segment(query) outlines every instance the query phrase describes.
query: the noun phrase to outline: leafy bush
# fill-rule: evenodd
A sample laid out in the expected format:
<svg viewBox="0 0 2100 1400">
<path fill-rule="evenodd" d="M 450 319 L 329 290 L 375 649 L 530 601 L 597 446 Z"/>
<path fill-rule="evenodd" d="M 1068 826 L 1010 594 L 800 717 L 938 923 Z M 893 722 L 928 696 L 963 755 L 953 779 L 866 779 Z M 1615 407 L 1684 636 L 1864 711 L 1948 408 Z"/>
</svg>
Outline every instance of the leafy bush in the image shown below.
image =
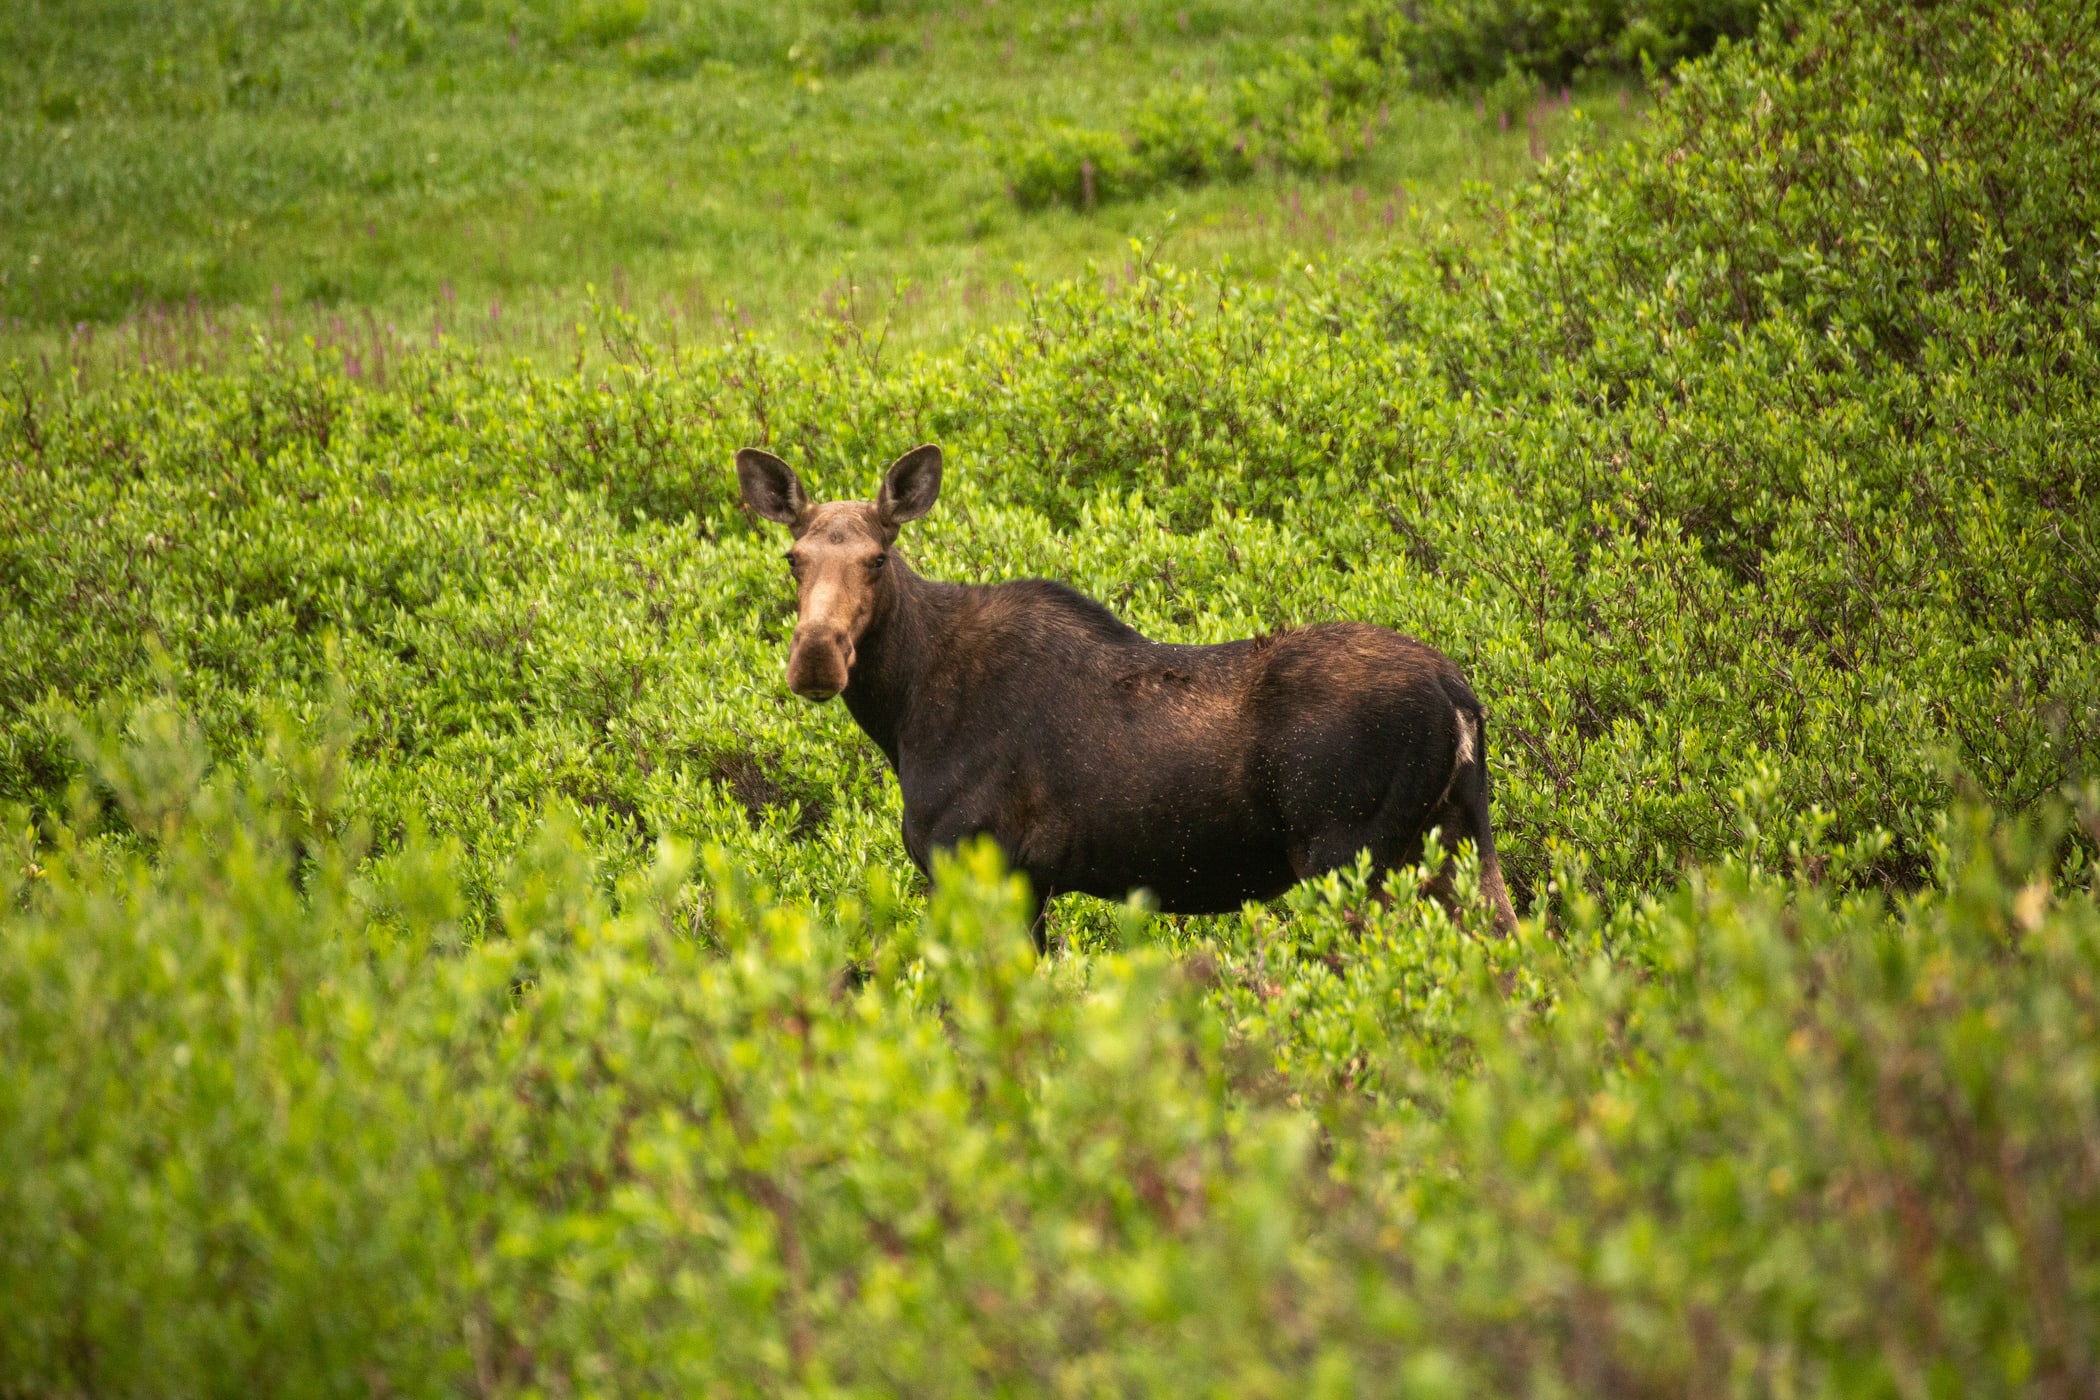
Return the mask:
<svg viewBox="0 0 2100 1400">
<path fill-rule="evenodd" d="M 1002 146 L 998 156 L 1012 196 L 1025 209 L 1060 203 L 1084 210 L 1115 199 L 1134 198 L 1167 184 L 1243 178 L 1260 164 L 1315 175 L 1332 175 L 1355 164 L 1368 147 L 1371 117 L 1393 84 L 1351 35 L 1338 35 L 1309 55 L 1294 48 L 1235 84 L 1229 107 L 1200 87 L 1156 91 L 1139 107 L 1125 132 L 1061 127 L 1025 133 Z"/>
<path fill-rule="evenodd" d="M 1138 109 L 1129 134 L 1059 125 L 1007 145 L 999 155 L 1011 195 L 1025 209 L 1059 203 L 1082 210 L 1116 200 L 1138 197 L 1164 185 L 1244 176 L 1251 170 L 1247 142 L 1217 111 L 1201 87 L 1157 92 Z"/>
<path fill-rule="evenodd" d="M 1001 166 L 1013 198 L 1024 208 L 1039 208 L 1055 203 L 1086 209 L 1105 199 L 1138 194 L 1156 186 L 1160 172 L 1136 158 L 1127 140 L 1110 131 L 1057 125 L 1001 152 Z"/>
<path fill-rule="evenodd" d="M 1243 143 L 1238 144 L 1231 126 L 1213 109 L 1206 91 L 1199 87 L 1155 93 L 1140 109 L 1133 124 L 1131 142 L 1133 154 L 1167 180 L 1192 183 L 1212 178 L 1231 178 L 1246 174 L 1248 165 Z"/>
<path fill-rule="evenodd" d="M 1486 84 L 1513 72 L 1562 84 L 1587 71 L 1639 72 L 1646 66 L 1665 68 L 1710 51 L 1723 39 L 1744 39 L 1756 32 L 1765 0 L 1427 0 L 1368 6 L 1359 12 L 1358 21 L 1375 46 L 1389 48 L 1419 81 L 1438 86 Z"/>
<path fill-rule="evenodd" d="M 1971 1392 L 2088 1387 L 2100 1304 L 2100 916 L 2083 851 L 2056 867 L 2061 808 L 2036 829 L 1960 815 L 1947 829 L 1941 887 L 1897 907 L 1831 897 L 1737 864 L 1641 906 L 1560 905 L 1561 928 L 1484 942 L 1405 894 L 1385 908 L 1315 891 L 1283 929 L 1255 919 L 1242 946 L 1178 961 L 1159 948 L 1038 966 L 1013 885 L 983 849 L 948 864 L 916 917 L 883 878 L 819 911 L 776 902 L 715 854 L 694 904 L 685 849 L 668 843 L 609 900 L 575 831 L 550 820 L 503 876 L 498 924 L 454 954 L 465 891 L 448 846 L 412 836 L 375 868 L 326 833 L 345 779 L 340 753 L 268 741 L 250 764 L 203 780 L 200 744 L 162 707 L 140 712 L 98 772 L 156 856 L 125 855 L 71 825 L 49 830 L 30 875 L 10 864 L 0 934 L 0 1287 L 0 1355 L 22 1391 L 224 1392 L 266 1375 L 278 1391 L 645 1389 L 1302 1391 L 1706 1389 L 1751 1374 L 1774 1389 L 1892 1391 L 1927 1373 Z M 1384 1093 L 1308 1073 L 1338 1016 Z"/>
<path fill-rule="evenodd" d="M 2078 6 L 1888 5 L 1822 16 L 1684 69 L 1642 143 L 1554 163 L 1474 247 L 1449 239 L 1261 293 L 1198 283 L 1155 263 L 1124 293 L 1063 287 L 957 356 L 894 360 L 847 327 L 824 352 L 650 350 L 608 316 L 609 366 L 557 376 L 440 353 L 362 372 L 268 350 L 233 374 L 134 375 L 105 394 L 14 389 L 0 418 L 0 798 L 11 799 L 0 982 L 0 1368 L 22 1392 L 390 1389 L 1233 1390 L 2088 1392 L 2100 1271 L 2095 861 L 2100 855 L 2100 384 L 2095 191 L 2080 159 L 2100 121 L 2100 71 Z M 1499 846 L 1529 924 L 1513 940 L 1349 870 L 1235 918 L 1169 921 L 1078 899 L 1052 915 L 1070 955 L 1035 964 L 1005 878 L 969 851 L 924 889 L 901 858 L 894 784 L 845 716 L 785 697 L 777 673 L 791 611 L 776 545 L 740 516 L 726 467 L 736 446 L 770 441 L 829 495 L 863 494 L 899 444 L 934 437 L 953 453 L 947 496 L 906 545 L 938 577 L 1064 576 L 1158 637 L 1202 642 L 1335 615 L 1395 624 L 1449 651 L 1488 701 Z"/>
<path fill-rule="evenodd" d="M 1354 164 L 1369 139 L 1369 119 L 1398 83 L 1350 35 L 1336 35 L 1314 53 L 1293 52 L 1277 64 L 1238 84 L 1236 109 L 1255 157 L 1268 155 L 1286 168 L 1328 175 Z"/>
</svg>

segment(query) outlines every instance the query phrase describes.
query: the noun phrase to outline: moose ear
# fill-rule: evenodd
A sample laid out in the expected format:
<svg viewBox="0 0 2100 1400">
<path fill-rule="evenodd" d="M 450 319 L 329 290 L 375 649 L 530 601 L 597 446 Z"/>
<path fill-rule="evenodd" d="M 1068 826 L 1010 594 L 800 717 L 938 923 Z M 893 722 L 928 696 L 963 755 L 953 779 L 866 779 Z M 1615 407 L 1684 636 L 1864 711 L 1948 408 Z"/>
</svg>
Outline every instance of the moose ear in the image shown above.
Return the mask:
<svg viewBox="0 0 2100 1400">
<path fill-rule="evenodd" d="M 878 517 L 883 525 L 892 531 L 902 524 L 921 517 L 931 510 L 939 494 L 942 472 L 942 454 L 939 447 L 928 443 L 908 451 L 893 462 L 886 471 L 877 502 Z"/>
<path fill-rule="evenodd" d="M 768 520 L 795 528 L 810 504 L 808 498 L 794 470 L 779 457 L 758 448 L 744 448 L 736 456 L 736 468 L 743 501 L 752 512 Z"/>
</svg>

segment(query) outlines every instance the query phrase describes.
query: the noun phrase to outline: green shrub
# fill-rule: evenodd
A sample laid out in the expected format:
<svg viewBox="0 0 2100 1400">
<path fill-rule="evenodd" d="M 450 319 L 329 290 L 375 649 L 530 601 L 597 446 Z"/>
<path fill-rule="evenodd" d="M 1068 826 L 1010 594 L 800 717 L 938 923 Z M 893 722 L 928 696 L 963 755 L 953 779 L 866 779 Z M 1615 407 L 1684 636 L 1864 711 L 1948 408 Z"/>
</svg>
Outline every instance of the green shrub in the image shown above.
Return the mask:
<svg viewBox="0 0 2100 1400">
<path fill-rule="evenodd" d="M 1349 35 L 1338 35 L 1312 54 L 1293 52 L 1273 66 L 1238 84 L 1237 111 L 1253 158 L 1268 157 L 1287 169 L 1328 176 L 1352 166 L 1365 151 L 1370 121 L 1380 103 L 1397 85 L 1393 77 Z"/>
<path fill-rule="evenodd" d="M 560 22 L 559 41 L 570 44 L 581 43 L 602 47 L 627 39 L 638 31 L 649 18 L 649 0 L 584 0 L 570 8 Z"/>
<path fill-rule="evenodd" d="M 1418 81 L 1437 86 L 1488 84 L 1512 72 L 1561 84 L 1594 70 L 1638 72 L 1649 66 L 1665 68 L 1711 51 L 1722 39 L 1745 39 L 1756 32 L 1765 0 L 1432 0 L 1410 3 L 1370 5 L 1358 12 L 1358 24 L 1374 45 L 1391 51 Z"/>
<path fill-rule="evenodd" d="M 1153 949 L 1037 964 L 1014 885 L 981 848 L 945 865 L 917 916 L 882 877 L 818 910 L 777 902 L 714 851 L 696 902 L 685 848 L 669 843 L 609 897 L 577 832 L 557 815 L 542 824 L 499 882 L 500 921 L 463 949 L 456 850 L 412 835 L 376 866 L 326 832 L 342 819 L 343 753 L 271 738 L 248 765 L 205 777 L 202 746 L 164 707 L 141 710 L 96 769 L 154 858 L 57 825 L 0 892 L 0 1287 L 0 1356 L 20 1391 L 227 1393 L 265 1377 L 276 1392 L 695 1388 L 1300 1393 L 1309 1385 L 1603 1394 L 1723 1385 L 1892 1393 L 1924 1373 L 1972 1394 L 2086 1386 L 2100 1305 L 2100 916 L 2085 848 L 2060 865 L 2062 808 L 2027 826 L 1960 815 L 1946 828 L 1940 887 L 1889 909 L 1731 865 L 1640 905 L 1557 904 L 1560 928 L 1486 942 L 1405 893 L 1383 908 L 1336 881 L 1296 901 L 1286 928 L 1254 915 L 1217 954 Z"/>
<path fill-rule="evenodd" d="M 1337 35 L 1309 54 L 1288 48 L 1274 61 L 1235 83 L 1229 111 L 1200 87 L 1155 92 L 1136 110 L 1125 132 L 1064 127 L 1023 135 L 1004 144 L 998 155 L 1012 195 L 1024 209 L 1059 203 L 1086 210 L 1112 200 L 1138 197 L 1166 184 L 1243 178 L 1259 165 L 1327 177 L 1352 167 L 1367 152 L 1372 118 L 1396 84 L 1351 35 Z"/>
<path fill-rule="evenodd" d="M 1196 184 L 1210 179 L 1243 177 L 1251 168 L 1247 139 L 1234 131 L 1202 87 L 1156 92 L 1138 110 L 1128 134 L 1059 125 L 1006 146 L 999 156 L 1012 198 L 1025 209 L 1058 204 L 1090 210 L 1098 204 L 1137 197 L 1170 183 Z"/>
<path fill-rule="evenodd" d="M 1245 176 L 1249 167 L 1244 145 L 1201 87 L 1155 92 L 1138 111 L 1131 132 L 1132 153 L 1164 181 L 1196 183 L 1211 179 Z"/>
<path fill-rule="evenodd" d="M 1135 155 L 1128 140 L 1114 132 L 1069 126 L 1055 126 L 1001 151 L 1001 167 L 1014 200 L 1024 208 L 1040 208 L 1056 203 L 1087 210 L 1104 201 L 1141 194 L 1157 185 L 1159 172 Z"/>
</svg>

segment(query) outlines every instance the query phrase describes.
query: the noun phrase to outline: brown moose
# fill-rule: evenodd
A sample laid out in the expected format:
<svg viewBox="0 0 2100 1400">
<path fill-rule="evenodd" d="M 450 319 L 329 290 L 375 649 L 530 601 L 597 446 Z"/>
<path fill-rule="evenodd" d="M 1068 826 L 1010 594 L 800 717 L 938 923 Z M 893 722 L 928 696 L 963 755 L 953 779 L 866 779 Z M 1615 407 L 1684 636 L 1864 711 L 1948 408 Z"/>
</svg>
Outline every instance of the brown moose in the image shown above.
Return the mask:
<svg viewBox="0 0 2100 1400">
<path fill-rule="evenodd" d="M 1474 843 L 1498 928 L 1515 924 L 1490 832 L 1485 720 L 1479 703 L 1454 663 L 1427 645 L 1372 624 L 1340 622 L 1214 645 L 1170 645 L 1148 640 L 1094 601 L 1058 583 L 1034 579 L 973 587 L 918 577 L 893 548 L 901 526 L 932 509 L 942 480 L 941 450 L 929 444 L 907 452 L 888 467 L 876 502 L 812 503 L 792 468 L 774 454 L 747 447 L 735 461 L 743 500 L 756 515 L 789 527 L 799 610 L 786 668 L 789 688 L 812 702 L 839 696 L 888 759 L 902 787 L 905 849 L 923 872 L 934 851 L 986 833 L 1031 883 L 1039 944 L 1043 901 L 1073 891 L 1117 900 L 1142 886 L 1166 913 L 1228 913 L 1368 851 L 1381 869 L 1419 860 L 1427 831 Z"/>
</svg>

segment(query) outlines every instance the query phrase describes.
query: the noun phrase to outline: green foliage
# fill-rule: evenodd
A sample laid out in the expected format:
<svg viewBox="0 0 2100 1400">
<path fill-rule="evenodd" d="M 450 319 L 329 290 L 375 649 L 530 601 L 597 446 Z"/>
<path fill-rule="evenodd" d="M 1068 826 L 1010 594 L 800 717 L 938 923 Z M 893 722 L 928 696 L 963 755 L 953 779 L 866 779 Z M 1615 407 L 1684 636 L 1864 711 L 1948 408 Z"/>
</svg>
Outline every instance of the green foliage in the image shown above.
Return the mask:
<svg viewBox="0 0 2100 1400">
<path fill-rule="evenodd" d="M 1024 208 L 1038 208 L 1057 202 L 1087 210 L 1102 200 L 1145 193 L 1158 185 L 1165 171 L 1138 159 L 1128 142 L 1113 132 L 1059 125 L 1017 144 L 1002 154 L 1002 166 L 1014 199 Z"/>
<path fill-rule="evenodd" d="M 1441 0 L 1425 5 L 1409 2 L 1358 5 L 1340 32 L 1282 49 L 1271 62 L 1237 79 L 1229 123 L 1202 92 L 1157 94 L 1126 132 L 1065 128 L 1022 134 L 1001 149 L 1000 162 L 1011 193 L 1024 209 L 1059 202 L 1086 210 L 1108 200 L 1139 197 L 1164 184 L 1234 178 L 1263 165 L 1324 177 L 1352 170 L 1370 153 L 1391 101 L 1410 80 L 1432 89 L 1480 85 L 1504 127 L 1538 103 L 1541 81 L 1565 85 L 1596 72 L 1638 73 L 1707 53 L 1723 40 L 1745 38 L 1756 30 L 1764 5 L 1741 0 Z"/>
<path fill-rule="evenodd" d="M 560 376 L 432 356 L 358 379 L 270 359 L 229 377 L 140 377 L 88 398 L 31 393 L 4 419 L 12 488 L 0 505 L 0 567 L 17 621 L 0 636 L 0 796 L 55 803 L 69 778 L 68 714 L 148 690 L 152 648 L 167 652 L 176 695 L 227 753 L 274 707 L 311 714 L 336 667 L 362 701 L 355 788 L 382 834 L 421 819 L 460 837 L 482 883 L 494 879 L 542 799 L 580 802 L 611 857 L 627 860 L 658 830 L 743 845 L 784 893 L 815 893 L 896 852 L 881 762 L 835 710 L 808 715 L 776 683 L 788 596 L 772 546 L 736 510 L 726 466 L 737 446 L 767 440 L 811 466 L 820 491 L 862 495 L 900 442 L 939 438 L 954 456 L 950 503 L 909 542 L 935 576 L 1064 576 L 1155 635 L 1193 642 L 1341 615 L 1393 624 L 1452 653 L 1491 702 L 1499 824 L 1520 904 L 1561 848 L 1582 853 L 1601 891 L 1648 890 L 1742 845 L 1889 840 L 1859 877 L 1901 889 L 1921 879 L 1954 770 L 2010 810 L 2093 772 L 2100 699 L 2100 508 L 2095 502 L 2094 197 L 2064 132 L 2093 122 L 2091 89 L 2066 79 L 2048 18 L 1950 15 L 1904 50 L 1834 20 L 1781 55 L 1689 71 L 1646 148 L 1555 165 L 1483 255 L 1447 244 L 1274 292 L 1207 286 L 1157 265 L 1125 296 L 1066 287 L 957 357 L 889 359 L 850 326 L 814 356 L 740 345 L 675 356 L 635 345 L 606 370 Z"/>
<path fill-rule="evenodd" d="M 1373 119 L 1398 88 L 1397 75 L 1380 66 L 1351 35 L 1335 35 L 1317 49 L 1290 53 L 1285 61 L 1239 84 L 1236 110 L 1256 158 L 1267 155 L 1289 168 L 1330 175 L 1371 154 Z"/>
<path fill-rule="evenodd" d="M 0 1370 L 24 1393 L 651 1390 L 1576 1393 L 2086 1393 L 2100 1342 L 2100 909 L 2100 383 L 2095 192 L 2082 160 L 2100 123 L 2100 57 L 2080 6 L 1882 5 L 1817 18 L 1683 68 L 1641 141 L 1552 163 L 1469 244 L 1436 229 L 1382 257 L 1259 288 L 1180 273 L 1143 248 L 1125 290 L 1063 285 L 953 353 L 901 355 L 853 321 L 817 349 L 652 346 L 607 307 L 600 362 L 559 374 L 440 349 L 396 362 L 265 348 L 227 373 L 136 373 L 101 391 L 13 380 L 0 413 L 0 799 L 11 803 L 0 919 Z M 1175 921 L 1073 897 L 1051 915 L 1065 953 L 1038 964 L 989 853 L 965 850 L 926 887 L 902 859 L 894 781 L 844 713 L 787 697 L 778 674 L 792 606 L 776 540 L 737 510 L 728 465 L 737 446 L 770 442 L 825 495 L 864 495 L 900 445 L 935 438 L 951 452 L 945 499 L 904 545 L 936 577 L 1061 576 L 1157 637 L 1202 642 L 1341 615 L 1396 625 L 1450 652 L 1487 702 L 1497 838 L 1527 925 L 1512 939 L 1422 898 L 1422 872 L 1342 871 L 1238 917 Z M 1197 107 L 1174 98 L 1147 149 L 1170 151 Z"/>
<path fill-rule="evenodd" d="M 157 803 L 153 860 L 58 824 L 0 892 L 0 1288 L 0 1356 L 23 1391 L 316 1393 L 740 1388 L 925 1393 L 969 1390 L 1301 1393 L 1308 1385 L 1537 1393 L 1711 1390 L 1749 1375 L 1774 1388 L 1896 1393 L 1926 1374 L 1975 1394 L 2089 1385 L 2100 1297 L 2100 906 L 2058 861 L 2064 809 L 2029 827 L 1959 814 L 1946 830 L 1940 888 L 1889 910 L 1732 865 L 1640 906 L 1560 905 L 1564 924 L 1491 946 L 1403 895 L 1382 911 L 1322 890 L 1294 903 L 1286 953 L 1257 919 L 1248 961 L 1145 950 L 1037 965 L 1014 884 L 982 847 L 946 863 L 918 915 L 880 878 L 819 910 L 777 901 L 712 852 L 695 902 L 687 848 L 668 842 L 609 897 L 576 830 L 550 818 L 502 876 L 497 925 L 452 953 L 464 890 L 449 846 L 412 835 L 376 866 L 328 836 L 343 756 L 276 741 L 203 781 L 201 747 L 162 708 L 141 711 L 100 771 L 137 823 Z M 1302 956 L 1377 992 L 1354 1019 L 1355 1056 L 1397 1092 L 1362 1095 L 1294 1068 L 1330 1039 L 1305 1011 Z"/>
<path fill-rule="evenodd" d="M 1756 32 L 1765 0 L 1425 0 L 1409 0 L 1405 5 L 1371 4 L 1359 11 L 1358 23 L 1375 44 L 1388 48 L 1418 80 L 1436 86 L 1487 84 L 1511 76 L 1565 83 L 1590 70 L 1637 72 L 1652 67 L 1665 68 L 1708 52 L 1724 39 L 1743 39 Z"/>
<path fill-rule="evenodd" d="M 1324 177 L 1355 169 L 1372 151 L 1374 125 L 1398 87 L 1351 35 L 1334 35 L 1321 47 L 1285 49 L 1274 63 L 1237 80 L 1230 105 L 1201 88 L 1156 90 L 1136 112 L 1126 133 L 1068 127 L 1021 135 L 1002 148 L 999 159 L 1013 197 L 1026 209 L 1057 202 L 1086 210 L 1109 200 L 1137 198 L 1164 185 L 1239 179 L 1261 166 Z"/>
</svg>

